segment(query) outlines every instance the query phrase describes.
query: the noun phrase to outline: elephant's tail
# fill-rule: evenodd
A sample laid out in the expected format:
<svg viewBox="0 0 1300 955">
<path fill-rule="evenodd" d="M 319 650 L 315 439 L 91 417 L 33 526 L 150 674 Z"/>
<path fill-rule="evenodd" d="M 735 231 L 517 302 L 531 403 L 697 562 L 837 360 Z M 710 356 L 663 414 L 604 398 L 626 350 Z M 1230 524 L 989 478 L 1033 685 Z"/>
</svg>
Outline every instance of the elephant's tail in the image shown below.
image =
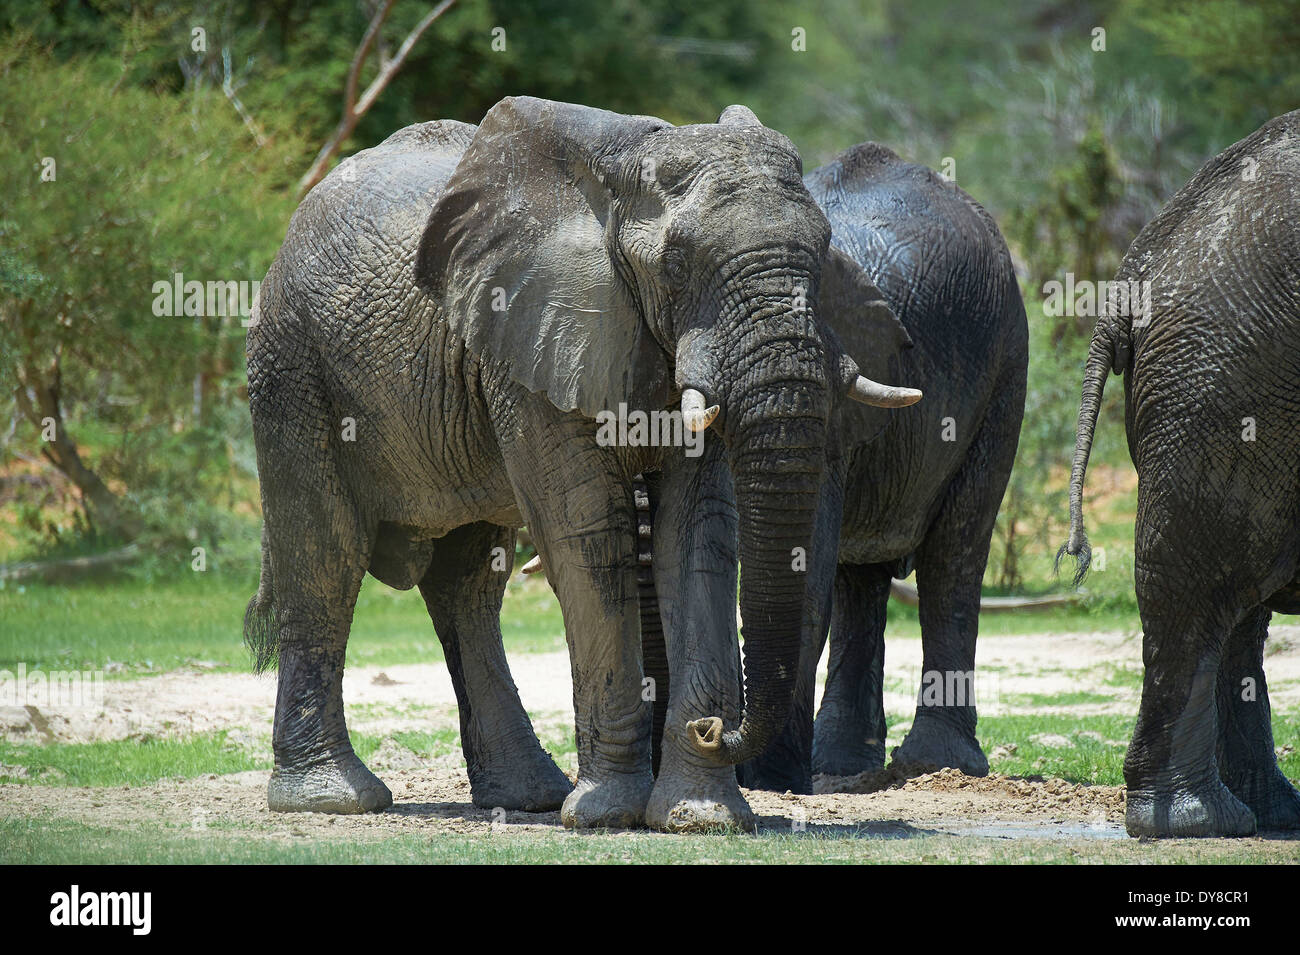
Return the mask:
<svg viewBox="0 0 1300 955">
<path fill-rule="evenodd" d="M 260 577 L 258 591 L 248 604 L 244 618 L 244 643 L 251 653 L 254 672 L 260 673 L 276 665 L 278 658 L 279 635 L 275 617 L 272 566 L 265 528 L 262 537 L 262 553 Z"/>
<path fill-rule="evenodd" d="M 1112 370 L 1122 374 L 1129 352 L 1126 330 L 1120 324 L 1103 320 L 1098 322 L 1090 347 L 1083 381 L 1069 491 L 1070 532 L 1068 540 L 1057 553 L 1055 565 L 1058 571 L 1062 557 L 1067 553 L 1076 559 L 1074 586 L 1079 586 L 1087 574 L 1091 561 L 1091 550 L 1084 528 L 1083 503 L 1083 487 L 1106 377 Z M 1125 337 L 1122 344 L 1116 340 L 1120 336 Z"/>
</svg>

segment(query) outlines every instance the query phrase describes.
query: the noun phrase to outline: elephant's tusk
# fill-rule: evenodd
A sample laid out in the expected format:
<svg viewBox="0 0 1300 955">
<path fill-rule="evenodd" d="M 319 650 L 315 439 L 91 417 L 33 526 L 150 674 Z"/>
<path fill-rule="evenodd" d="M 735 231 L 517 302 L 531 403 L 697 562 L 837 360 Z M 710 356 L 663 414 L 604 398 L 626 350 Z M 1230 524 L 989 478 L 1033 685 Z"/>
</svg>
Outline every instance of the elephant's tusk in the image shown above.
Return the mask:
<svg viewBox="0 0 1300 955">
<path fill-rule="evenodd" d="M 524 574 L 535 574 L 543 570 L 540 554 L 537 554 L 523 565 L 520 571 Z"/>
<path fill-rule="evenodd" d="M 695 389 L 688 388 L 683 390 L 681 401 L 681 412 L 684 424 L 693 433 L 701 432 L 708 428 L 716 418 L 720 409 L 719 405 L 705 406 L 705 400 L 703 394 Z"/>
<path fill-rule="evenodd" d="M 915 389 L 884 385 L 859 374 L 849 389 L 848 394 L 853 399 L 871 406 L 893 408 L 904 407 L 914 404 L 922 398 L 922 392 Z"/>
</svg>

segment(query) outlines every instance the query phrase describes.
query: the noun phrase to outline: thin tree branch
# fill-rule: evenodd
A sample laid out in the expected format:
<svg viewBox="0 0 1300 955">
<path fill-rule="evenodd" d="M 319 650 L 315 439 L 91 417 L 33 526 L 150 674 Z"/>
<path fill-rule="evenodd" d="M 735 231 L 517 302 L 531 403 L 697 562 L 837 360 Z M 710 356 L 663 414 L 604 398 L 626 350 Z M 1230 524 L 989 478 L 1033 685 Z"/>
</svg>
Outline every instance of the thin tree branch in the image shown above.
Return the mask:
<svg viewBox="0 0 1300 955">
<path fill-rule="evenodd" d="M 357 91 L 361 69 L 375 43 L 376 39 L 396 0 L 384 0 L 384 4 L 374 15 L 351 63 L 345 85 L 342 115 L 334 131 L 318 153 L 311 166 L 299 181 L 298 192 L 299 199 L 323 179 L 330 162 L 358 123 L 401 68 L 414 46 L 430 25 L 455 4 L 456 0 L 444 0 L 431 10 L 407 36 L 392 59 L 385 61 L 381 55 L 378 75 L 358 98 Z"/>
<path fill-rule="evenodd" d="M 457 0 L 442 0 L 408 35 L 399 48 L 396 54 L 381 70 L 362 96 L 356 107 L 358 118 L 368 110 L 378 96 L 386 87 L 402 66 L 416 43 L 427 29 L 434 22 L 454 4 Z"/>
<path fill-rule="evenodd" d="M 222 55 L 224 74 L 224 79 L 222 85 L 222 91 L 237 111 L 259 148 L 265 145 L 266 140 L 260 129 L 253 118 L 237 95 L 233 82 L 229 49 L 223 46 Z"/>
<path fill-rule="evenodd" d="M 395 0 L 384 0 L 383 4 L 373 17 L 349 67 L 345 88 L 343 111 L 345 116 L 353 113 L 357 102 L 357 93 L 361 69 L 377 36 L 395 4 Z"/>
</svg>

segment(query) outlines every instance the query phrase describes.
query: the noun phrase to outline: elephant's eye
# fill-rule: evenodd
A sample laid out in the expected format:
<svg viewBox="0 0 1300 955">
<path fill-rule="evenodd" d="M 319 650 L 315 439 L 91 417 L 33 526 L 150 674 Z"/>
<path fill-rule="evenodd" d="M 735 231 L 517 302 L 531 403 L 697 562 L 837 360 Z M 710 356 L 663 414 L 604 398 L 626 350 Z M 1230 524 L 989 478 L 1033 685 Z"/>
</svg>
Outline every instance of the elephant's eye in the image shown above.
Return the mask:
<svg viewBox="0 0 1300 955">
<path fill-rule="evenodd" d="M 665 253 L 663 258 L 665 272 L 670 282 L 675 286 L 680 286 L 687 279 L 687 266 L 685 253 L 680 248 L 669 248 Z"/>
</svg>

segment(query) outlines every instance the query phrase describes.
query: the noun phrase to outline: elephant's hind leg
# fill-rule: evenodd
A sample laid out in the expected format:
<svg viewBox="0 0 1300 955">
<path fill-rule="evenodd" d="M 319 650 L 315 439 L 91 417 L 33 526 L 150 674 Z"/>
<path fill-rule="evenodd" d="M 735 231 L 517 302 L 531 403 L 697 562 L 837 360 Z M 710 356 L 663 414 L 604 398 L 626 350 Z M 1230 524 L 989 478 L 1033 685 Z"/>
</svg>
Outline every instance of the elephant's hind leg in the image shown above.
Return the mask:
<svg viewBox="0 0 1300 955">
<path fill-rule="evenodd" d="M 973 776 L 986 776 L 989 764 L 976 737 L 975 662 L 981 591 L 995 521 L 1015 457 L 1023 403 L 1023 385 L 1012 373 L 998 386 L 994 403 L 990 406 L 915 556 L 923 650 L 921 686 L 913 724 L 902 744 L 892 753 L 894 763 L 906 767 L 951 767 Z"/>
<path fill-rule="evenodd" d="M 337 471 L 330 448 L 339 435 L 331 428 L 329 412 L 307 382 L 281 382 L 277 395 L 294 394 L 293 412 L 253 406 L 268 552 L 274 571 L 274 613 L 280 659 L 273 737 L 274 768 L 267 794 L 271 810 L 352 813 L 383 810 L 392 804 L 391 792 L 354 754 L 344 718 L 342 683 L 346 646 L 355 603 L 369 558 L 370 536 Z"/>
<path fill-rule="evenodd" d="M 459 705 L 462 744 L 475 805 L 536 812 L 558 809 L 573 787 L 540 745 L 512 678 L 502 643 L 500 616 L 503 593 L 513 565 L 514 530 L 478 522 L 456 529 L 436 542 L 431 563 L 419 586 L 443 648 Z"/>
<path fill-rule="evenodd" d="M 1123 767 L 1127 787 L 1126 828 L 1132 836 L 1180 837 L 1237 836 L 1253 834 L 1256 824 L 1251 810 L 1221 783 L 1215 755 L 1217 738 L 1216 685 L 1226 636 L 1239 614 L 1238 608 L 1224 605 L 1224 595 L 1236 592 L 1236 584 L 1208 575 L 1209 560 L 1193 567 L 1164 534 L 1144 533 L 1144 528 L 1171 526 L 1169 516 L 1152 517 L 1153 504 L 1143 499 L 1147 491 L 1140 485 L 1137 523 L 1136 586 L 1143 627 L 1144 682 L 1136 725 Z M 1196 527 L 1205 540 L 1232 541 L 1230 530 L 1215 528 L 1212 520 L 1197 522 L 1194 515 L 1183 512 L 1178 519 Z"/>
<path fill-rule="evenodd" d="M 1220 777 L 1229 790 L 1252 810 L 1261 830 L 1300 830 L 1300 795 L 1282 773 L 1277 764 L 1272 731 L 1271 711 L 1263 666 L 1263 650 L 1270 614 L 1266 608 L 1259 607 L 1248 612 L 1233 630 L 1225 646 L 1218 673 L 1217 700 L 1218 732 L 1217 758 Z"/>
</svg>

